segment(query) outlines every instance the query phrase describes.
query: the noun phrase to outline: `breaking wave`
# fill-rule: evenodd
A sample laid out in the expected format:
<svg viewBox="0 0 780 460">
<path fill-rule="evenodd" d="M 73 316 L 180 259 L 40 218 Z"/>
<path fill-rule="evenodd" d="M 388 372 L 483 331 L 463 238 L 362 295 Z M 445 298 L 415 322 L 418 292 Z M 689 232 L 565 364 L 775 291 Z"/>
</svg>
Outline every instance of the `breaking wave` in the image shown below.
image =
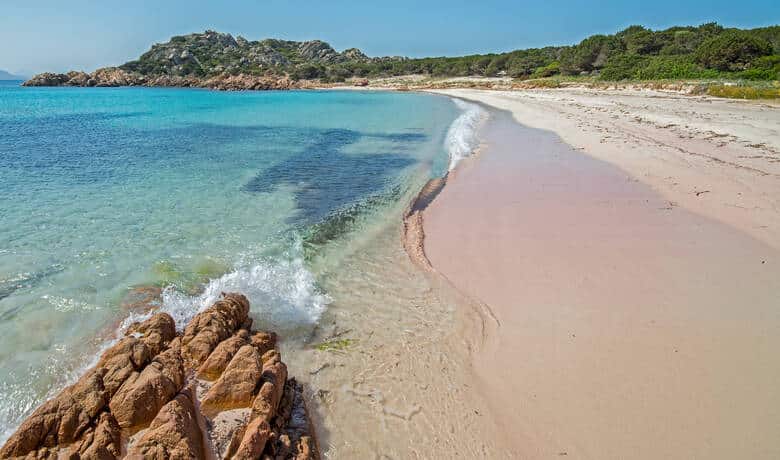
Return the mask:
<svg viewBox="0 0 780 460">
<path fill-rule="evenodd" d="M 330 302 L 330 298 L 317 285 L 314 275 L 306 268 L 300 238 L 294 244 L 291 250 L 277 258 L 254 261 L 210 281 L 198 295 L 190 295 L 177 290 L 174 285 L 166 287 L 162 294 L 162 307 L 158 310 L 170 314 L 176 322 L 177 330 L 182 330 L 197 313 L 207 308 L 220 298 L 223 292 L 238 292 L 247 296 L 251 306 L 251 314 L 256 320 L 259 327 L 289 334 L 315 324 Z M 142 320 L 151 315 L 151 313 L 135 314 L 126 318 L 120 330 L 123 330 L 133 322 Z"/>
<path fill-rule="evenodd" d="M 477 132 L 480 126 L 488 114 L 480 105 L 453 98 L 452 101 L 463 111 L 453 122 L 448 131 L 445 140 L 445 148 L 449 156 L 449 170 L 453 170 L 459 161 L 471 155 L 478 146 L 479 142 Z"/>
</svg>

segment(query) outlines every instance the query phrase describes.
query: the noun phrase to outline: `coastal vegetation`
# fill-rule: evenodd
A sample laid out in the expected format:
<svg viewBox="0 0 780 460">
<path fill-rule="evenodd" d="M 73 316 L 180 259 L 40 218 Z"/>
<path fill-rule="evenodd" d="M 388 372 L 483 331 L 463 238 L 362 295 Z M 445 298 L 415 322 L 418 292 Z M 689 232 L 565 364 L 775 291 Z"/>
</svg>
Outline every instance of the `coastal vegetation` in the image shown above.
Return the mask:
<svg viewBox="0 0 780 460">
<path fill-rule="evenodd" d="M 541 78 L 554 76 L 594 75 L 605 81 L 628 80 L 726 78 L 753 80 L 778 80 L 780 71 L 780 25 L 748 30 L 726 28 L 712 22 L 699 26 L 674 27 L 656 31 L 638 25 L 629 27 L 612 35 L 593 35 L 572 46 L 556 46 L 499 53 L 456 57 L 409 58 L 397 57 L 370 58 L 357 49 L 350 49 L 340 53 L 323 41 L 298 42 L 277 40 L 250 41 L 211 31 L 205 33 L 174 37 L 167 43 L 155 45 L 137 60 L 125 64 L 120 68 L 148 75 L 211 76 L 220 74 L 287 75 L 294 80 L 321 80 L 325 82 L 337 82 L 356 77 L 365 78 L 420 74 L 436 77 L 479 76 L 489 77 L 506 76 L 519 79 Z"/>
<path fill-rule="evenodd" d="M 212 31 L 172 37 L 168 42 L 156 44 L 137 59 L 114 68 L 100 69 L 92 73 L 42 74 L 25 83 L 30 86 L 190 86 L 229 90 L 244 89 L 284 89 L 313 87 L 347 82 L 366 86 L 369 81 L 415 75 L 431 81 L 466 77 L 497 78 L 531 87 L 552 88 L 560 86 L 562 81 L 576 81 L 581 83 L 616 82 L 693 81 L 706 82 L 705 93 L 735 97 L 777 98 L 780 75 L 780 25 L 751 29 L 726 28 L 714 22 L 697 26 L 681 26 L 656 31 L 636 24 L 611 35 L 593 35 L 574 45 L 515 50 L 510 52 L 450 57 L 409 58 L 403 57 L 370 57 L 355 48 L 339 52 L 322 40 L 300 42 L 271 39 L 256 41 Z"/>
</svg>

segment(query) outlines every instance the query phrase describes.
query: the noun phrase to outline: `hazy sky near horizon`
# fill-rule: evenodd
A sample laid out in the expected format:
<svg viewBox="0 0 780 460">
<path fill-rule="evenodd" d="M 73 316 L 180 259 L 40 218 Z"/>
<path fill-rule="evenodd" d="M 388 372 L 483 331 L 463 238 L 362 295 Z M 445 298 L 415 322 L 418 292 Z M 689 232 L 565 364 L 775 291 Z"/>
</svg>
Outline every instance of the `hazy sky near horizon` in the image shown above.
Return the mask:
<svg viewBox="0 0 780 460">
<path fill-rule="evenodd" d="M 130 2 L 87 0 L 0 0 L 0 69 L 29 75 L 40 71 L 93 70 L 98 67 L 121 64 L 138 56 L 156 42 L 166 41 L 171 36 L 212 29 L 242 36 L 248 39 L 277 38 L 296 40 L 323 39 L 339 50 L 356 46 L 371 56 L 389 55 L 422 56 L 458 55 L 575 43 L 593 33 L 613 33 L 631 24 L 641 24 L 655 29 L 714 21 L 732 27 L 757 27 L 780 23 L 780 0 L 656 0 L 649 2 L 564 0 L 557 2 L 490 0 L 481 1 L 441 0 L 426 1 L 394 0 L 381 2 L 342 0 L 321 1 L 239 0 L 228 2 L 185 0 L 134 0 Z"/>
</svg>

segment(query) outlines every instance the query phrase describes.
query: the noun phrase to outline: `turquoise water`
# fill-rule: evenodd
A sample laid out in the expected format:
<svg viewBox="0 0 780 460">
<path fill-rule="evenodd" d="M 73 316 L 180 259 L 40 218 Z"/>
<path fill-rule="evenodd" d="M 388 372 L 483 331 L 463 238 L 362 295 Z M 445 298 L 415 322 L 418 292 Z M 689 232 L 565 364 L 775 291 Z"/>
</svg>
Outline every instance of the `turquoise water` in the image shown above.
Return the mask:
<svg viewBox="0 0 780 460">
<path fill-rule="evenodd" d="M 331 299 L 316 281 L 323 271 L 339 272 L 339 254 L 364 228 L 398 216 L 389 210 L 401 207 L 428 177 L 444 174 L 448 166 L 447 139 L 452 138 L 451 125 L 464 111 L 447 98 L 410 93 L 305 91 L 232 93 L 190 89 L 107 88 L 24 88 L 0 82 L 0 433 L 3 440 L 26 414 L 52 392 L 74 378 L 123 323 L 147 314 L 131 305 L 140 290 L 164 289 L 158 307 L 173 314 L 180 325 L 224 290 L 239 290 L 249 295 L 255 317 L 265 326 L 291 334 L 314 326 Z"/>
</svg>

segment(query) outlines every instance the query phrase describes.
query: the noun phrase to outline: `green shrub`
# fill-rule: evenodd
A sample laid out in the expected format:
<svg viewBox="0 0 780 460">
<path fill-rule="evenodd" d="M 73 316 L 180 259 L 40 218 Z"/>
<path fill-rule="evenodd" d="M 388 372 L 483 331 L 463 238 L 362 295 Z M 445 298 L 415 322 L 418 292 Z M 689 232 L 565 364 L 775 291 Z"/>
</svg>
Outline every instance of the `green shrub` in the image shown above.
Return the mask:
<svg viewBox="0 0 780 460">
<path fill-rule="evenodd" d="M 574 75 L 595 70 L 602 68 L 611 56 L 620 53 L 621 43 L 614 36 L 598 35 L 594 35 L 584 40 L 575 46 L 564 50 L 561 55 L 560 62 L 561 73 L 570 75 Z"/>
<path fill-rule="evenodd" d="M 620 38 L 627 52 L 634 54 L 656 54 L 662 48 L 664 44 L 661 39 L 660 35 L 641 26 L 632 26 L 617 34 L 616 37 Z"/>
<path fill-rule="evenodd" d="M 751 68 L 734 74 L 735 77 L 741 79 L 757 81 L 765 81 L 778 80 L 780 77 L 780 75 L 777 70 L 769 69 Z"/>
<path fill-rule="evenodd" d="M 546 66 L 536 68 L 536 70 L 529 76 L 532 78 L 543 78 L 552 76 L 560 73 L 560 64 L 558 61 L 554 61 Z"/>
<path fill-rule="evenodd" d="M 717 78 L 720 72 L 710 69 L 705 69 L 696 64 L 689 56 L 656 56 L 646 62 L 645 66 L 637 70 L 636 74 L 636 78 L 640 80 L 683 79 Z"/>
<path fill-rule="evenodd" d="M 772 47 L 769 42 L 745 31 L 737 30 L 729 30 L 702 43 L 696 51 L 695 56 L 697 62 L 707 68 L 728 71 L 736 71 L 745 69 L 751 62 L 758 58 L 772 53 Z"/>
<path fill-rule="evenodd" d="M 761 88 L 750 86 L 724 85 L 713 85 L 707 88 L 707 94 L 718 97 L 742 99 L 776 99 L 780 98 L 780 88 Z"/>
<path fill-rule="evenodd" d="M 611 58 L 607 64 L 601 72 L 599 78 L 602 80 L 613 81 L 633 79 L 637 78 L 636 74 L 638 70 L 646 65 L 649 58 L 634 54 L 625 54 Z"/>
<path fill-rule="evenodd" d="M 738 77 L 751 80 L 780 80 L 780 55 L 769 55 L 757 59 L 751 64 L 750 68 L 742 72 L 738 73 Z"/>
</svg>

